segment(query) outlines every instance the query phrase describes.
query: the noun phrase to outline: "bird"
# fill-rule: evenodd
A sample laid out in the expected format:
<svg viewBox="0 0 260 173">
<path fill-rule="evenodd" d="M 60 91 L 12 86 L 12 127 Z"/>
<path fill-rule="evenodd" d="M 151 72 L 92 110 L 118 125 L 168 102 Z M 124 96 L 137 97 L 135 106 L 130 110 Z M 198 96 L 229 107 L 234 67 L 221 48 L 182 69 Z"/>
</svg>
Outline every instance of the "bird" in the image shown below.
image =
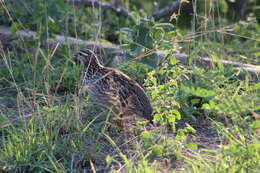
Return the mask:
<svg viewBox="0 0 260 173">
<path fill-rule="evenodd" d="M 133 115 L 137 115 L 142 117 L 150 121 L 150 123 L 153 123 L 153 109 L 149 99 L 145 93 L 144 89 L 136 82 L 128 76 L 122 72 L 116 69 L 110 67 L 106 67 L 101 64 L 99 60 L 100 59 L 92 50 L 88 49 L 83 49 L 78 52 L 75 57 L 77 63 L 83 64 L 84 72 L 82 86 L 80 92 L 83 93 L 87 92 L 89 97 L 90 101 L 99 104 L 104 105 L 108 107 L 112 107 L 112 110 L 122 118 L 125 116 Z"/>
</svg>

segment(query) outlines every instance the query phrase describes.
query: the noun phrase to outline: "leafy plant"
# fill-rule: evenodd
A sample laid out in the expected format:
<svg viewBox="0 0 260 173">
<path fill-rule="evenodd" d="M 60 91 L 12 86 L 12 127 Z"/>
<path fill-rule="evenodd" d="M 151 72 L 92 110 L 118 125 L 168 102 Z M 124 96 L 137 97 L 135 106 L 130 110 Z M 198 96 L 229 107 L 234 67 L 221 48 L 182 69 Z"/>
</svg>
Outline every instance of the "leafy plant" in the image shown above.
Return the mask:
<svg viewBox="0 0 260 173">
<path fill-rule="evenodd" d="M 157 49 L 165 49 L 169 48 L 172 50 L 175 46 L 170 42 L 169 38 L 172 38 L 176 36 L 174 31 L 171 30 L 174 28 L 172 24 L 168 23 L 157 23 L 152 20 L 145 20 L 147 21 L 142 21 L 142 20 L 136 25 L 131 28 L 127 28 L 125 27 L 120 29 L 120 39 L 122 43 L 125 43 L 122 47 L 129 50 L 132 54 L 132 56 L 137 58 L 136 59 L 140 62 L 146 64 L 150 69 L 154 69 L 159 65 L 160 61 L 160 59 L 156 52 Z"/>
</svg>

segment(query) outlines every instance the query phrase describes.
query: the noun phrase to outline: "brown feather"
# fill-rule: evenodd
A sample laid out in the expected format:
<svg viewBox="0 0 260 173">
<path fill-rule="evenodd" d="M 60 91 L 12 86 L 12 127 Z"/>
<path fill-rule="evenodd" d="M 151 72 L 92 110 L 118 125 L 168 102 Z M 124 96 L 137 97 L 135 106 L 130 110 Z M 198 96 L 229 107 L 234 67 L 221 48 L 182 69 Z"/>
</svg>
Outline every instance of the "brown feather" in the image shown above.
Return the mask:
<svg viewBox="0 0 260 173">
<path fill-rule="evenodd" d="M 83 85 L 83 92 L 87 92 L 91 100 L 97 103 L 106 105 L 107 106 L 113 106 L 114 111 L 120 114 L 136 114 L 141 116 L 151 121 L 153 120 L 152 112 L 153 110 L 149 100 L 145 93 L 144 89 L 137 83 L 129 77 L 123 73 L 115 69 L 107 67 L 102 66 L 99 62 L 98 57 L 90 50 L 86 49 L 79 52 L 76 56 L 77 60 L 78 60 L 84 64 L 85 70 Z"/>
</svg>

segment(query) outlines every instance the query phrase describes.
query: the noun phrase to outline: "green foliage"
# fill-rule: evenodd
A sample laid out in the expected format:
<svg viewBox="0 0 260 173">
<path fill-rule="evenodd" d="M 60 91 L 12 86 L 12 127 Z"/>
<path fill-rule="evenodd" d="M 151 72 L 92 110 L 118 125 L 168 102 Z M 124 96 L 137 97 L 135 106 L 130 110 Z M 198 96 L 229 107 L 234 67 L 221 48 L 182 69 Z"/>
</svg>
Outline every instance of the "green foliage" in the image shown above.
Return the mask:
<svg viewBox="0 0 260 173">
<path fill-rule="evenodd" d="M 191 157 L 196 157 L 196 160 L 188 159 L 187 157 L 187 162 L 192 165 L 191 169 L 187 168 L 187 171 L 198 172 L 229 172 L 233 173 L 238 172 L 258 172 L 259 168 L 259 159 L 260 157 L 259 150 L 258 133 L 249 126 L 247 126 L 247 131 L 236 125 L 229 129 L 228 129 L 222 124 L 218 122 L 214 122 L 214 126 L 219 130 L 220 135 L 223 135 L 224 141 L 226 141 L 222 143 L 223 146 L 215 151 L 210 151 L 215 156 L 207 155 L 203 156 L 199 155 L 191 155 Z M 212 158 L 206 160 L 202 157 Z M 251 142 L 248 142 L 249 138 Z"/>
<path fill-rule="evenodd" d="M 145 84 L 148 86 L 148 91 L 155 105 L 159 105 L 155 108 L 154 120 L 157 122 L 160 122 L 163 126 L 169 123 L 172 127 L 174 131 L 175 129 L 175 122 L 176 120 L 180 120 L 181 116 L 178 110 L 177 110 L 179 107 L 179 103 L 175 100 L 173 99 L 176 93 L 177 88 L 178 84 L 173 73 L 177 71 L 176 70 L 175 68 L 171 68 L 176 64 L 168 64 L 166 61 L 161 67 L 159 70 L 149 72 L 148 77 L 148 79 Z M 171 60 L 170 63 L 173 62 L 175 61 Z M 159 79 L 161 78 L 159 76 L 163 77 L 163 79 Z M 174 57 L 170 58 L 174 59 Z M 161 82 L 164 81 L 163 83 Z"/>
<path fill-rule="evenodd" d="M 0 9 L 0 24 L 11 25 L 12 31 L 13 32 L 17 30 L 17 28 L 22 29 L 27 29 L 32 30 L 37 32 L 37 35 L 40 39 L 42 44 L 44 45 L 47 38 L 53 38 L 55 34 L 65 35 L 75 37 L 79 37 L 83 39 L 87 38 L 90 39 L 90 38 L 95 39 L 96 37 L 96 30 L 102 27 L 101 26 L 100 20 L 98 17 L 99 11 L 86 8 L 81 8 L 76 11 L 75 12 L 75 8 L 73 8 L 62 0 L 54 0 L 50 1 L 42 0 L 28 0 L 22 1 L 10 0 L 0 5 L 4 7 Z M 101 39 L 104 35 L 100 35 Z"/>
<path fill-rule="evenodd" d="M 216 60 L 224 59 L 237 62 L 260 65 L 258 60 L 259 54 L 259 49 L 258 49 L 260 42 L 259 36 L 260 30 L 260 25 L 256 23 L 255 18 L 251 18 L 247 21 L 240 21 L 239 23 L 235 23 L 227 27 L 222 27 L 228 25 L 227 21 L 223 20 L 218 21 L 222 23 L 218 23 L 212 16 L 207 16 L 206 20 L 198 20 L 203 23 L 197 23 L 198 27 L 194 28 L 194 31 L 204 33 L 200 35 L 194 35 L 194 41 L 182 44 L 184 52 L 190 51 L 191 55 L 198 55 L 204 57 L 210 57 Z M 202 27 L 207 25 L 206 29 Z"/>
<path fill-rule="evenodd" d="M 0 172 L 80 172 L 97 170 L 107 172 L 119 171 L 126 172 L 150 172 L 175 171 L 179 161 L 183 172 L 259 172 L 259 140 L 260 84 L 252 82 L 248 75 L 244 81 L 239 79 L 239 73 L 232 68 L 226 68 L 218 61 L 222 59 L 258 64 L 259 50 L 259 37 L 260 29 L 255 20 L 255 16 L 250 14 L 248 20 L 230 25 L 229 21 L 224 17 L 229 11 L 226 1 L 199 1 L 198 10 L 194 17 L 191 30 L 180 30 L 174 22 L 163 19 L 159 22 L 145 18 L 158 8 L 158 4 L 148 1 L 124 1 L 125 8 L 132 11 L 131 15 L 134 20 L 119 16 L 112 11 L 81 7 L 75 7 L 67 4 L 62 0 L 44 1 L 9 1 L 1 2 L 0 15 L 0 24 L 9 25 L 13 34 L 22 29 L 34 30 L 37 34 L 35 40 L 28 42 L 17 41 L 12 43 L 12 49 L 6 48 L 1 50 L 0 63 L 0 130 L 1 134 L 0 147 Z M 60 46 L 57 51 L 53 52 L 46 50 L 46 38 L 52 38 L 54 34 L 59 34 L 89 40 L 98 40 L 120 42 L 122 47 L 130 52 L 129 62 L 119 65 L 119 69 L 146 87 L 147 94 L 151 99 L 154 110 L 154 126 L 144 121 L 132 126 L 129 122 L 124 132 L 119 132 L 109 120 L 111 111 L 106 112 L 88 102 L 87 96 L 83 98 L 77 95 L 77 86 L 80 82 L 81 69 L 74 63 L 72 58 L 75 51 L 65 46 Z M 218 62 L 215 68 L 205 69 L 192 66 L 192 59 L 198 56 L 206 56 Z M 172 54 L 177 50 L 189 53 L 190 66 L 182 66 Z M 204 124 L 219 135 L 215 137 L 202 128 Z M 154 53 L 158 50 L 165 50 L 166 56 L 160 57 Z M 173 14 L 172 19 L 176 17 L 178 23 L 185 18 L 178 14 Z M 200 138 L 214 141 L 209 145 Z M 162 0 L 160 5 L 168 4 L 169 0 Z M 142 6 L 146 11 L 139 10 Z M 254 4 L 251 0 L 246 3 Z M 166 169 L 168 164 L 172 168 Z"/>
<path fill-rule="evenodd" d="M 135 25 L 131 28 L 121 28 L 120 31 L 120 38 L 121 42 L 126 43 L 122 46 L 131 52 L 133 57 L 134 57 L 142 63 L 146 64 L 150 69 L 155 69 L 159 64 L 159 57 L 154 50 L 159 49 L 165 49 L 169 48 L 173 49 L 174 45 L 171 43 L 169 38 L 174 38 L 176 35 L 174 31 L 172 31 L 174 27 L 173 26 L 172 24 L 168 23 L 156 23 L 152 20 L 147 20 L 145 21 L 141 21 L 136 25 Z"/>
<path fill-rule="evenodd" d="M 1 16 L 1 22 L 4 23 L 12 22 L 18 23 L 24 27 L 33 29 L 34 30 L 40 30 L 40 27 L 42 27 L 46 26 L 52 32 L 56 33 L 61 30 L 64 26 L 65 22 L 63 17 L 68 13 L 67 11 L 68 7 L 64 2 L 60 0 L 48 1 L 41 0 L 39 1 L 36 0 L 17 1 L 12 0 L 5 3 L 6 7 L 4 8 L 8 9 L 8 14 L 7 11 L 1 10 L 2 15 Z M 47 15 L 48 17 L 45 16 Z M 49 25 L 44 25 L 47 24 Z"/>
<path fill-rule="evenodd" d="M 144 79 L 146 78 L 146 75 L 150 70 L 145 64 L 139 63 L 135 61 L 131 61 L 125 64 L 121 64 L 120 66 L 116 67 L 121 71 L 126 74 L 139 83 L 144 83 Z"/>
<path fill-rule="evenodd" d="M 210 172 L 226 172 L 232 170 L 232 172 L 241 171 L 239 172 L 253 171 L 258 164 L 259 154 L 257 151 L 260 147 L 257 143 L 258 124 L 258 120 L 255 122 L 249 114 L 252 112 L 259 112 L 259 99 L 258 84 L 251 85 L 246 81 L 242 81 L 236 80 L 236 75 L 227 77 L 232 69 L 222 71 L 221 69 L 211 70 L 193 69 L 189 71 L 183 70 L 175 65 L 174 56 L 167 61 L 165 61 L 159 69 L 149 72 L 146 84 L 148 88 L 148 92 L 151 96 L 152 102 L 156 105 L 155 110 L 154 121 L 163 126 L 167 124 L 171 126 L 173 131 L 177 133 L 175 140 L 172 141 L 166 137 L 167 142 L 163 142 L 158 145 L 153 141 L 160 141 L 160 137 L 153 139 L 155 132 L 144 132 L 141 134 L 143 138 L 145 148 L 150 148 L 153 152 L 162 157 L 169 157 L 173 153 L 179 159 L 184 157 L 188 163 L 193 166 L 193 171 L 196 172 L 211 170 Z M 217 163 L 209 161 L 205 163 L 204 156 L 197 156 L 189 155 L 198 159 L 192 161 L 181 153 L 180 146 L 176 145 L 176 141 L 180 141 L 187 148 L 198 149 L 196 143 L 186 141 L 190 133 L 196 131 L 188 125 L 183 129 L 176 130 L 176 123 L 181 117 L 186 119 L 190 117 L 197 121 L 198 116 L 207 116 L 207 118 L 216 121 L 232 121 L 233 126 L 228 130 L 222 125 L 216 127 L 226 144 L 226 146 L 217 157 Z M 253 143 L 247 143 L 250 138 Z M 173 145 L 176 150 L 171 150 Z M 207 157 L 213 157 L 210 153 Z M 246 131 L 241 129 L 247 129 Z"/>
<path fill-rule="evenodd" d="M 29 52 L 19 53 L 19 57 L 17 52 L 11 51 L 4 55 L 4 60 L 8 68 L 6 68 L 0 71 L 0 77 L 4 79 L 0 83 L 4 87 L 10 85 L 10 83 L 23 83 L 23 88 L 33 88 L 40 92 L 45 89 L 53 92 L 64 91 L 68 91 L 72 92 L 76 90 L 75 86 L 80 74 L 80 70 L 75 64 L 71 58 L 74 56 L 69 56 L 68 48 L 65 48 L 54 57 L 48 55 L 48 52 L 44 52 L 41 48 L 37 48 L 35 57 L 30 56 Z M 35 81 L 37 78 L 37 82 Z"/>
</svg>

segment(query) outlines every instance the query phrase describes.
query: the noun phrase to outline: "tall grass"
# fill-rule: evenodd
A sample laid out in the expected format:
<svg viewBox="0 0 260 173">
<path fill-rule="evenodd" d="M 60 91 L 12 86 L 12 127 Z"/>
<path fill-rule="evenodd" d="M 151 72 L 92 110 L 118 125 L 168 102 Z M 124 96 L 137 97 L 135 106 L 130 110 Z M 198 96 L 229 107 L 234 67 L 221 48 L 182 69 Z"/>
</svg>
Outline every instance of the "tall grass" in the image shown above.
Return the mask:
<svg viewBox="0 0 260 173">
<path fill-rule="evenodd" d="M 101 9 L 84 9 L 68 6 L 59 0 L 55 0 L 55 8 L 64 7 L 64 12 L 56 14 L 49 11 L 51 2 L 43 3 L 39 7 L 33 0 L 30 4 L 26 1 L 22 4 L 36 6 L 35 8 L 19 8 L 11 3 L 1 3 L 11 20 L 13 29 L 26 28 L 34 29 L 40 37 L 32 42 L 17 41 L 11 49 L 1 49 L 0 84 L 0 130 L 1 134 L 0 147 L 0 171 L 7 172 L 146 172 L 259 172 L 260 159 L 259 152 L 259 119 L 260 85 L 251 82 L 249 77 L 244 81 L 240 81 L 233 69 L 218 68 L 210 69 L 203 69 L 192 66 L 181 67 L 171 53 L 182 46 L 184 51 L 190 52 L 190 59 L 203 55 L 218 59 L 229 59 L 236 60 L 251 54 L 246 52 L 232 54 L 225 50 L 226 46 L 233 49 L 249 46 L 256 48 L 259 42 L 251 38 L 258 35 L 259 25 L 253 23 L 250 31 L 246 25 L 238 29 L 239 24 L 232 25 L 237 35 L 232 35 L 232 39 L 226 32 L 214 32 L 228 25 L 215 7 L 219 5 L 217 1 L 205 1 L 205 7 L 203 15 L 199 12 L 195 14 L 192 27 L 192 35 L 198 36 L 192 42 L 169 47 L 169 41 L 173 37 L 177 39 L 181 36 L 186 35 L 186 31 L 173 30 L 167 31 L 150 21 L 142 25 L 150 37 L 152 44 L 157 48 L 167 49 L 170 54 L 163 59 L 159 66 L 153 68 L 139 60 L 117 67 L 146 86 L 146 91 L 153 103 L 155 125 L 150 125 L 145 122 L 126 122 L 124 132 L 120 130 L 109 118 L 114 115 L 110 109 L 97 105 L 89 104 L 87 96 L 80 96 L 77 89 L 81 83 L 81 68 L 73 62 L 73 55 L 76 51 L 64 46 L 52 50 L 46 49 L 46 39 L 51 37 L 51 33 L 67 34 L 83 39 L 99 40 L 104 38 L 104 29 L 101 24 L 104 18 Z M 22 23 L 27 20 L 18 15 L 20 9 L 31 13 L 44 14 L 40 17 L 31 16 L 34 23 Z M 140 45 L 137 38 L 128 36 L 132 43 L 121 41 L 130 45 Z M 130 28 L 132 33 L 139 32 L 139 27 Z M 246 62 L 255 62 L 255 58 L 248 57 Z M 250 37 L 245 42 L 241 41 L 242 36 Z M 155 35 L 159 30 L 164 30 L 163 34 Z M 141 45 L 143 49 L 148 47 Z M 254 57 L 258 54 L 253 52 Z"/>
</svg>

